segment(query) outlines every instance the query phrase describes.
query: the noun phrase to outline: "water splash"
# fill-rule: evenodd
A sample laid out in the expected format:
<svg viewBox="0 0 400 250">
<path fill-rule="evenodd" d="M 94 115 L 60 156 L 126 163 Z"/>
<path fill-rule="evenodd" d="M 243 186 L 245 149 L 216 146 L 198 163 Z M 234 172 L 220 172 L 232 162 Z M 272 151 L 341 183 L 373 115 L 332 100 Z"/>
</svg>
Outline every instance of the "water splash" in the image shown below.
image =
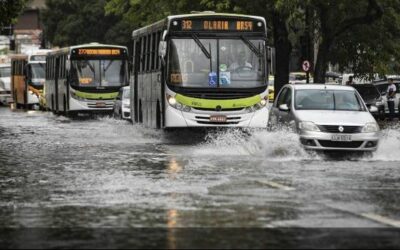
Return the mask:
<svg viewBox="0 0 400 250">
<path fill-rule="evenodd" d="M 382 136 L 378 150 L 373 155 L 372 160 L 377 161 L 400 161 L 400 129 L 398 125 L 397 127 L 393 127 L 386 129 L 382 131 Z"/>
<path fill-rule="evenodd" d="M 318 156 L 312 153 L 306 152 L 300 143 L 299 136 L 291 131 L 285 129 L 274 132 L 269 132 L 265 130 L 243 130 L 233 129 L 231 130 L 225 130 L 214 133 L 208 135 L 205 143 L 201 144 L 192 154 L 202 155 L 240 156 L 248 156 L 264 158 L 273 161 L 292 161 L 315 160 Z"/>
</svg>

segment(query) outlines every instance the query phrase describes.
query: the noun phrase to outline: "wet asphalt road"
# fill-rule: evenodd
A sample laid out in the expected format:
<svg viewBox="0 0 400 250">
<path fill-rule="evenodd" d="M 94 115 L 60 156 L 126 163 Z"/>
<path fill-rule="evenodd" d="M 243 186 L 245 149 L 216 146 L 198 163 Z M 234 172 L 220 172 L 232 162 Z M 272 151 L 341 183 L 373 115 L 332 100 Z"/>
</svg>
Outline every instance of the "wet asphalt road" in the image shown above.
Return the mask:
<svg viewBox="0 0 400 250">
<path fill-rule="evenodd" d="M 169 133 L 147 129 L 129 123 L 108 118 L 70 119 L 36 111 L 24 112 L 12 112 L 6 108 L 0 108 L 0 229 L 0 245 L 8 247 L 41 247 L 62 248 L 66 246 L 85 247 L 86 236 L 70 233 L 77 229 L 94 230 L 100 235 L 97 239 L 112 241 L 119 247 L 146 246 L 147 240 L 129 241 L 133 234 L 130 230 L 141 233 L 158 247 L 174 248 L 199 246 L 198 237 L 207 229 L 236 229 L 235 233 L 242 236 L 250 230 L 263 229 L 276 234 L 276 229 L 295 230 L 290 232 L 280 231 L 280 236 L 275 236 L 261 247 L 361 247 L 366 238 L 377 236 L 384 241 L 374 241 L 375 245 L 366 244 L 366 247 L 399 247 L 400 205 L 400 127 L 394 127 L 384 130 L 379 151 L 369 156 L 346 156 L 339 159 L 306 152 L 300 146 L 296 135 L 285 132 L 270 133 L 265 131 L 246 133 L 234 130 L 210 132 L 205 138 L 190 131 Z M 224 247 L 255 246 L 256 241 L 241 240 L 242 245 L 227 239 L 234 233 L 221 231 L 205 235 L 203 239 L 213 239 Z M 306 236 L 291 243 L 283 238 L 291 234 L 299 236 L 302 232 L 310 233 L 310 237 Z M 54 231 L 64 240 L 50 241 L 48 233 Z M 126 230 L 115 234 L 117 238 L 112 238 L 109 230 Z M 201 230 L 189 234 L 188 228 Z M 343 242 L 337 240 L 342 239 L 348 236 L 350 240 Z M 18 230 L 13 234 L 8 234 L 11 229 Z M 338 238 L 324 238 L 333 234 Z M 161 237 L 163 244 L 156 243 Z M 25 234 L 20 229 L 29 230 Z"/>
</svg>

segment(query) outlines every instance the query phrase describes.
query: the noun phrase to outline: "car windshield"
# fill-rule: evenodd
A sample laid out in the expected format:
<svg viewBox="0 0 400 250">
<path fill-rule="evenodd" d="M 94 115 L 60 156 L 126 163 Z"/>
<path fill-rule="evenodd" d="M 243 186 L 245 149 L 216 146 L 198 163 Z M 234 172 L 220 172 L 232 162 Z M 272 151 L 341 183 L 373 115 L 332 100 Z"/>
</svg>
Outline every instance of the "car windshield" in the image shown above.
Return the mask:
<svg viewBox="0 0 400 250">
<path fill-rule="evenodd" d="M 361 101 L 358 97 L 355 91 L 341 90 L 297 90 L 295 96 L 295 106 L 297 110 L 328 110 L 351 111 L 365 111 L 365 107 L 363 106 Z"/>
<path fill-rule="evenodd" d="M 0 70 L 0 78 L 9 77 L 11 77 L 11 67 L 1 67 Z"/>
<path fill-rule="evenodd" d="M 34 63 L 29 65 L 30 69 L 30 74 L 31 79 L 45 79 L 45 63 Z"/>
<path fill-rule="evenodd" d="M 74 84 L 83 87 L 116 87 L 125 85 L 126 81 L 126 71 L 127 73 L 126 65 L 124 60 L 78 60 L 72 62 L 73 68 L 72 73 L 74 81 Z"/>
<path fill-rule="evenodd" d="M 365 86 L 359 85 L 361 86 L 354 86 L 354 87 L 360 94 L 363 98 L 368 99 L 374 98 L 378 98 L 381 96 L 379 92 L 375 86 L 367 85 L 363 85 Z"/>
<path fill-rule="evenodd" d="M 265 53 L 264 40 L 231 39 L 200 39 L 195 36 L 193 38 L 185 39 L 172 39 L 169 52 L 168 84 L 175 86 L 194 88 L 252 88 L 266 86 Z"/>
</svg>

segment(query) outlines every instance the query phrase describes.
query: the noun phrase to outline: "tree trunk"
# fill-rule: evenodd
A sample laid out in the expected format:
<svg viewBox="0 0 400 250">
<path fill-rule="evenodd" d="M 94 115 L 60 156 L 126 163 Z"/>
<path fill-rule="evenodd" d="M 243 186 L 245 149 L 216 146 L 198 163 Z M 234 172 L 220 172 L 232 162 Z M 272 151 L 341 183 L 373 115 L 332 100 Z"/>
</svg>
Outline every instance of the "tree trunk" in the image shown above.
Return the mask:
<svg viewBox="0 0 400 250">
<path fill-rule="evenodd" d="M 322 38 L 324 39 L 322 43 L 320 45 L 318 51 L 317 61 L 314 74 L 314 83 L 325 83 L 326 81 L 325 77 L 329 61 L 329 55 L 331 44 L 331 43 L 330 39 Z"/>
<path fill-rule="evenodd" d="M 290 57 L 292 50 L 292 46 L 289 40 L 289 36 L 288 31 L 286 25 L 285 19 L 276 12 L 275 11 L 272 18 L 273 24 L 273 28 L 274 44 L 276 51 L 276 71 L 274 84 L 275 92 L 275 97 L 278 94 L 283 86 L 289 83 L 289 75 L 290 71 L 289 67 L 290 63 Z"/>
</svg>

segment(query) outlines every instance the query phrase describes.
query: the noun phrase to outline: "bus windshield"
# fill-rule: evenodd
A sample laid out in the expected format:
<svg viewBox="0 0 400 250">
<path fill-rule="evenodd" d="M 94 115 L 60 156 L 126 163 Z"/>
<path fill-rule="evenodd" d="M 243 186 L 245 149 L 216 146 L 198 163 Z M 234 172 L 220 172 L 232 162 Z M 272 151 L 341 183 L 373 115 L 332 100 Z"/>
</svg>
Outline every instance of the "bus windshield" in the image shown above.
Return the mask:
<svg viewBox="0 0 400 250">
<path fill-rule="evenodd" d="M 30 64 L 30 76 L 32 80 L 37 79 L 45 79 L 45 64 L 43 63 L 33 63 L 35 64 Z"/>
<path fill-rule="evenodd" d="M 72 63 L 73 68 L 72 72 L 73 78 L 73 84 L 82 87 L 116 87 L 125 85 L 127 77 L 126 76 L 127 69 L 126 68 L 126 64 L 124 60 L 77 60 Z"/>
<path fill-rule="evenodd" d="M 265 48 L 263 39 L 253 39 L 249 40 L 245 38 L 229 39 L 201 39 L 194 36 L 192 38 L 182 39 L 172 39 L 170 46 L 168 70 L 169 74 L 168 83 L 173 86 L 193 88 L 252 88 L 266 86 Z"/>
</svg>

